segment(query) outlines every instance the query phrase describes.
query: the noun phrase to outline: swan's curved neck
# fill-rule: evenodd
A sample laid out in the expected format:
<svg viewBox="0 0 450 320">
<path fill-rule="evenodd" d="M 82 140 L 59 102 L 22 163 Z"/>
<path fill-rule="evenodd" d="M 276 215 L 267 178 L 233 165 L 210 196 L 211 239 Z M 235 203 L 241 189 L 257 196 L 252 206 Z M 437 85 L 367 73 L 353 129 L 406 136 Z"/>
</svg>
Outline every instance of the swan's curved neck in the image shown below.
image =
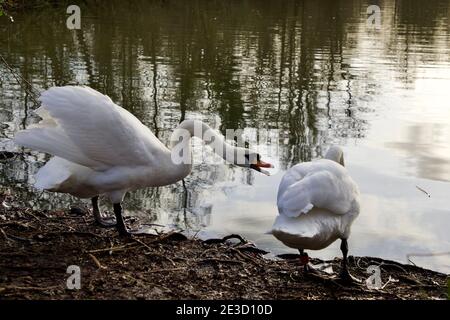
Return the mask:
<svg viewBox="0 0 450 320">
<path fill-rule="evenodd" d="M 215 153 L 229 162 L 239 165 L 244 165 L 244 154 L 249 152 L 247 149 L 233 146 L 227 143 L 226 142 L 223 136 L 217 133 L 210 127 L 201 121 L 195 120 L 184 120 L 173 132 L 170 140 L 171 160 L 175 167 L 174 169 L 181 179 L 188 175 L 192 167 L 192 158 L 191 143 L 190 139 L 193 137 L 197 137 L 203 140 L 206 145 L 210 145 Z"/>
<path fill-rule="evenodd" d="M 202 139 L 207 145 L 211 145 L 216 153 L 224 159 L 231 159 L 230 157 L 240 150 L 245 151 L 244 148 L 235 147 L 225 142 L 225 140 L 223 136 L 215 132 L 211 127 L 199 120 L 184 120 L 174 131 L 171 140 L 171 149 L 184 147 L 190 145 L 189 139 L 192 137 L 196 137 Z M 235 162 L 233 159 L 229 162 Z M 180 142 L 182 136 L 181 145 Z"/>
</svg>

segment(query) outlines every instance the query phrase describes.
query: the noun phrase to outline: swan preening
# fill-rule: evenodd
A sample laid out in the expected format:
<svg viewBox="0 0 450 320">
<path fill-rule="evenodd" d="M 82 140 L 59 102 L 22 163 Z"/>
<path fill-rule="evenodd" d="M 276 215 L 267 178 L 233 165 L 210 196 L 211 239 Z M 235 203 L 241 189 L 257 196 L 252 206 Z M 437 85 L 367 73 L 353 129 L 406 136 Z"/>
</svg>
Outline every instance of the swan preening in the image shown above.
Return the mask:
<svg viewBox="0 0 450 320">
<path fill-rule="evenodd" d="M 344 165 L 344 159 L 342 149 L 333 145 L 327 152 L 325 158 L 310 162 L 306 162 L 295 165 L 286 172 L 282 179 L 278 189 L 277 204 L 279 212 L 270 232 L 279 240 L 288 246 L 299 250 L 306 271 L 308 264 L 308 255 L 303 251 L 306 249 L 319 250 L 328 246 L 336 240 L 341 239 L 341 248 L 343 255 L 341 277 L 347 280 L 357 280 L 350 275 L 347 268 L 348 239 L 352 223 L 359 213 L 360 208 L 358 187 L 349 175 Z"/>
<path fill-rule="evenodd" d="M 207 142 L 213 146 L 213 150 L 227 161 L 242 167 L 247 167 L 268 174 L 261 169 L 272 166 L 262 161 L 259 154 L 243 148 L 232 146 L 205 124 L 194 120 L 185 120 L 175 130 L 171 140 L 171 149 L 167 148 L 151 131 L 129 112 L 117 105 L 108 97 L 88 87 L 73 86 L 53 87 L 42 93 L 39 99 L 43 105 L 35 112 L 42 118 L 41 122 L 15 134 L 14 141 L 19 145 L 54 155 L 36 174 L 36 187 L 40 189 L 71 194 L 76 197 L 92 199 L 93 211 L 96 221 L 103 226 L 116 225 L 120 234 L 128 234 L 122 215 L 121 203 L 126 192 L 141 188 L 169 185 L 186 177 L 192 169 L 190 138 L 194 136 L 204 139 L 208 136 Z M 107 195 L 113 204 L 116 223 L 109 221 L 102 216 L 98 207 L 98 196 L 103 194 Z"/>
</svg>

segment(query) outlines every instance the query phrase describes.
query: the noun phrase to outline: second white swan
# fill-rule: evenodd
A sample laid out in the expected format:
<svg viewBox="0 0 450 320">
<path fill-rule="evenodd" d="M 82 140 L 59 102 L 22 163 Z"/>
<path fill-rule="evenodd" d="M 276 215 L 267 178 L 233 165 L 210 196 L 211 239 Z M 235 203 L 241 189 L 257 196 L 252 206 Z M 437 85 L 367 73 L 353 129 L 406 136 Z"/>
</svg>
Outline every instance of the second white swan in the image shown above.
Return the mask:
<svg viewBox="0 0 450 320">
<path fill-rule="evenodd" d="M 344 166 L 343 149 L 333 145 L 327 152 L 325 158 L 314 161 L 297 164 L 288 170 L 283 177 L 278 189 L 277 204 L 279 213 L 270 231 L 275 237 L 286 245 L 299 250 L 302 263 L 307 271 L 309 258 L 304 249 L 319 250 L 325 248 L 338 239 L 341 239 L 341 250 L 343 254 L 341 278 L 352 281 L 359 281 L 348 272 L 347 265 L 348 239 L 353 221 L 359 214 L 360 209 L 359 198 L 359 190 L 357 185 L 350 176 Z"/>
</svg>

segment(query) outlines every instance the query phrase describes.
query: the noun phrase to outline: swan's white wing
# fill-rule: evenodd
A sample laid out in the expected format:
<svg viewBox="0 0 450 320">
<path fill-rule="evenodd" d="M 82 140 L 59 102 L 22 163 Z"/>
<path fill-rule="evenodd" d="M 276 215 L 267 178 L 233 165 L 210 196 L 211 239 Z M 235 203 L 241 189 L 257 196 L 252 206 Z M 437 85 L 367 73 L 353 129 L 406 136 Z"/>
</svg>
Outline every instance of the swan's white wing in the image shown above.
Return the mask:
<svg viewBox="0 0 450 320">
<path fill-rule="evenodd" d="M 270 231 L 271 234 L 277 234 L 281 237 L 285 237 L 289 238 L 290 236 L 294 237 L 298 237 L 311 238 L 318 235 L 321 232 L 319 226 L 314 219 L 304 221 L 305 215 L 300 218 L 289 217 L 285 215 L 278 215 L 275 220 L 271 230 Z"/>
<path fill-rule="evenodd" d="M 71 86 L 64 87 L 54 87 L 42 93 L 40 99 L 42 106 L 39 110 L 39 115 L 44 118 L 38 125 L 16 134 L 15 140 L 18 144 L 43 151 L 92 168 L 98 170 L 103 170 L 111 166 L 132 165 L 144 165 L 151 162 L 153 153 L 165 149 L 164 145 L 155 137 L 151 131 L 129 112 L 113 103 L 109 97 L 87 87 Z"/>
<path fill-rule="evenodd" d="M 333 161 L 323 159 L 309 163 L 303 163 L 295 166 L 290 169 L 283 178 L 279 188 L 277 204 L 280 213 L 289 217 L 296 217 L 309 211 L 314 207 L 326 209 L 338 215 L 345 214 L 351 210 L 354 205 L 359 193 L 356 183 L 351 178 L 348 174 L 346 169 Z"/>
<path fill-rule="evenodd" d="M 300 163 L 292 167 L 288 170 L 286 172 L 282 178 L 278 189 L 277 200 L 279 201 L 281 196 L 285 193 L 286 189 L 297 182 L 303 179 L 307 175 L 312 172 L 316 170 L 315 162 L 303 162 L 305 163 Z"/>
</svg>

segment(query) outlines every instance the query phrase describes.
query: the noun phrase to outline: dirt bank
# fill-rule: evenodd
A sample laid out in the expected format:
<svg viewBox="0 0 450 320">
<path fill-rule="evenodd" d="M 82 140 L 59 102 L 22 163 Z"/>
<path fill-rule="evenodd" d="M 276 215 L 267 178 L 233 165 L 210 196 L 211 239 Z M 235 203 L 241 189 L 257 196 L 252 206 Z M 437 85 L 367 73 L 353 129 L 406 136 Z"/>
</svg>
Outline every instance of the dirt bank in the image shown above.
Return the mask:
<svg viewBox="0 0 450 320">
<path fill-rule="evenodd" d="M 368 265 L 381 265 L 383 285 L 392 277 L 382 290 L 370 290 L 364 285 L 346 286 L 326 274 L 312 275 L 304 274 L 295 256 L 277 261 L 265 259 L 256 248 L 237 239 L 204 242 L 199 240 L 190 240 L 178 233 L 170 233 L 157 236 L 144 235 L 121 239 L 114 230 L 95 227 L 90 213 L 81 210 L 45 212 L 9 205 L 8 199 L 0 194 L 0 299 L 209 299 L 429 299 L 446 298 L 447 286 L 446 275 L 412 266 L 370 257 L 350 257 L 350 271 L 361 280 L 367 278 L 366 269 Z M 69 290 L 66 285 L 69 275 L 66 271 L 69 265 L 78 265 L 81 271 L 81 290 Z M 340 271 L 340 259 L 329 261 L 335 271 Z M 320 260 L 313 259 L 316 265 Z"/>
</svg>

